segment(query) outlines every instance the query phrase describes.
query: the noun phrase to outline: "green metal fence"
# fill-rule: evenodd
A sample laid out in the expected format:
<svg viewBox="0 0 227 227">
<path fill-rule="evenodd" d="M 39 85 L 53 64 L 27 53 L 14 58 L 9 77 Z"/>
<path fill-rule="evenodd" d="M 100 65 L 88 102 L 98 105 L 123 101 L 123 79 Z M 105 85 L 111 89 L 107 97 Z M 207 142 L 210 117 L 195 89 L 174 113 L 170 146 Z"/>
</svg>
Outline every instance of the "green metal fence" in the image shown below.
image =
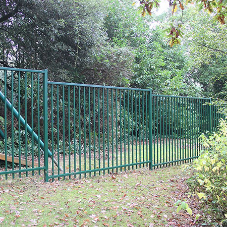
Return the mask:
<svg viewBox="0 0 227 227">
<path fill-rule="evenodd" d="M 153 95 L 152 100 L 152 105 L 153 109 L 152 114 L 152 120 L 153 124 L 152 131 L 153 136 L 152 147 L 153 158 L 152 162 L 152 166 L 160 166 L 178 163 L 183 163 L 198 157 L 201 149 L 202 148 L 199 137 L 201 134 L 211 130 L 210 111 L 211 106 L 210 105 L 211 100 L 203 98 L 181 97 L 173 96 Z"/>
<path fill-rule="evenodd" d="M 0 68 L 0 175 L 11 176 L 19 175 L 38 174 L 43 170 L 46 181 L 56 178 L 67 178 L 93 176 L 108 173 L 114 173 L 147 166 L 151 169 L 174 164 L 187 162 L 199 156 L 200 151 L 202 148 L 199 136 L 208 131 L 214 131 L 217 127 L 220 116 L 217 107 L 210 105 L 211 99 L 157 95 L 153 95 L 151 89 L 137 89 L 55 82 L 48 81 L 46 69 L 42 71 L 5 68 Z"/>
</svg>

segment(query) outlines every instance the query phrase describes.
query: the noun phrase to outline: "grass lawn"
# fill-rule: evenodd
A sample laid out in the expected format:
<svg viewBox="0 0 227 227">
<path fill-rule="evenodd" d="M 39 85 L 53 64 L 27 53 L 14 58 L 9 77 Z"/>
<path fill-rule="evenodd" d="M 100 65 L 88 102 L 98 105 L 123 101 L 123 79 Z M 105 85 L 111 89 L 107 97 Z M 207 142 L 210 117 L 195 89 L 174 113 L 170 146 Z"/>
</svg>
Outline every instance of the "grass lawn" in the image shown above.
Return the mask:
<svg viewBox="0 0 227 227">
<path fill-rule="evenodd" d="M 76 179 L 61 181 L 56 180 L 51 183 L 44 183 L 43 178 L 35 177 L 0 181 L 0 226 L 86 226 L 189 226 L 196 226 L 195 217 L 198 212 L 195 199 L 189 201 L 188 190 L 184 182 L 186 172 L 182 173 L 182 166 L 167 167 L 169 168 L 157 169 L 150 171 L 145 168 L 112 175 L 98 176 L 80 180 Z M 175 204 L 177 200 L 185 200 L 188 202 L 193 212 L 192 216 L 184 211 L 177 213 Z"/>
</svg>

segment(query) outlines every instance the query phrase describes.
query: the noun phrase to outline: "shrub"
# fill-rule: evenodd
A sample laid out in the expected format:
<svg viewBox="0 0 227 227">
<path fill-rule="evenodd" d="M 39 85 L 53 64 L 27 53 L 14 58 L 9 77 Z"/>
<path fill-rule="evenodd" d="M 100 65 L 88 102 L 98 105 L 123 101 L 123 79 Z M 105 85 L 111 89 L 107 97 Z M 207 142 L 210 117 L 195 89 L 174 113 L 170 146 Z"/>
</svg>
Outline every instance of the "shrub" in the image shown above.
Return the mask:
<svg viewBox="0 0 227 227">
<path fill-rule="evenodd" d="M 199 198 L 209 206 L 213 210 L 211 211 L 216 211 L 216 218 L 227 218 L 227 165 L 226 167 L 227 159 L 227 122 L 223 120 L 220 123 L 219 131 L 207 137 L 204 135 L 202 135 L 202 139 L 204 147 L 200 157 L 194 162 L 193 167 L 193 176 L 189 179 L 190 185 L 195 191 Z"/>
</svg>

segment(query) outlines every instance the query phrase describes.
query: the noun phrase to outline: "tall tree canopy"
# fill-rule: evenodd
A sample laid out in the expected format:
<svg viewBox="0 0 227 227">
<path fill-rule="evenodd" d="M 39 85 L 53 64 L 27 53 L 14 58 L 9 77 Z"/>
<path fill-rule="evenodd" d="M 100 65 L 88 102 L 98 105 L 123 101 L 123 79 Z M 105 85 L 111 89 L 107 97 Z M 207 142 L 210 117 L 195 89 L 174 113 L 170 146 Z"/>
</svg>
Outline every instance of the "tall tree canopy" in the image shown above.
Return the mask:
<svg viewBox="0 0 227 227">
<path fill-rule="evenodd" d="M 182 95 L 194 95 L 213 96 L 221 98 L 225 98 L 227 93 L 226 78 L 226 54 L 227 50 L 225 42 L 226 36 L 226 25 L 221 25 L 209 15 L 202 12 L 198 14 L 198 8 L 188 6 L 184 11 L 184 17 L 178 12 L 170 19 L 164 15 L 148 17 L 143 17 L 136 10 L 132 0 L 114 0 L 110 1 L 104 0 L 14 0 L 5 0 L 0 2 L 0 64 L 24 68 L 49 68 L 50 80 L 69 81 L 83 83 L 91 83 L 122 86 L 130 86 L 142 88 L 150 88 L 156 93 Z M 173 45 L 174 31 L 171 27 L 176 27 L 181 22 L 180 32 L 183 37 L 182 45 Z M 146 10 L 151 10 L 149 1 L 140 1 L 142 13 L 146 4 Z M 172 24 L 169 29 L 172 42 L 169 42 L 169 38 L 165 35 L 165 30 L 169 25 L 170 20 Z M 157 6 L 159 2 L 152 2 Z M 177 2 L 179 10 L 180 2 Z"/>
<path fill-rule="evenodd" d="M 48 68 L 53 72 L 65 71 L 67 72 L 74 71 L 75 66 L 82 64 L 87 61 L 90 48 L 98 42 L 103 39 L 103 32 L 100 27 L 101 19 L 97 13 L 98 9 L 98 5 L 93 1 L 82 1 L 78 2 L 71 0 L 59 1 L 49 0 L 45 1 L 37 0 L 21 1 L 10 1 L 6 1 L 1 14 L 3 18 L 6 12 L 10 12 L 9 5 L 16 7 L 18 12 L 16 13 L 0 24 L 1 55 L 0 59 L 8 63 L 12 62 L 15 67 Z M 95 11 L 90 11 L 91 7 Z"/>
</svg>

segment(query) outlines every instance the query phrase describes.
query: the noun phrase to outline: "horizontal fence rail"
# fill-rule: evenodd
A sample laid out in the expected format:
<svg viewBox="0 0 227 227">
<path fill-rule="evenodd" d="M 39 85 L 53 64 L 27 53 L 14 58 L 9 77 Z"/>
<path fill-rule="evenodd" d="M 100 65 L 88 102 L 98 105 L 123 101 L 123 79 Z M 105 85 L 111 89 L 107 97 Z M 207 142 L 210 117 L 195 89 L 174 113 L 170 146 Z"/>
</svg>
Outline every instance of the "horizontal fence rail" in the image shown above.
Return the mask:
<svg viewBox="0 0 227 227">
<path fill-rule="evenodd" d="M 44 171 L 45 181 L 59 179 L 93 176 L 108 173 L 115 173 L 136 168 L 147 167 L 151 169 L 181 163 L 189 162 L 198 157 L 202 148 L 200 134 L 217 130 L 219 120 L 224 117 L 222 111 L 223 107 L 211 103 L 211 99 L 189 97 L 154 95 L 150 89 L 140 89 L 56 82 L 48 81 L 47 70 L 33 70 L 0 67 L 0 175 L 19 177 L 38 174 Z"/>
</svg>

